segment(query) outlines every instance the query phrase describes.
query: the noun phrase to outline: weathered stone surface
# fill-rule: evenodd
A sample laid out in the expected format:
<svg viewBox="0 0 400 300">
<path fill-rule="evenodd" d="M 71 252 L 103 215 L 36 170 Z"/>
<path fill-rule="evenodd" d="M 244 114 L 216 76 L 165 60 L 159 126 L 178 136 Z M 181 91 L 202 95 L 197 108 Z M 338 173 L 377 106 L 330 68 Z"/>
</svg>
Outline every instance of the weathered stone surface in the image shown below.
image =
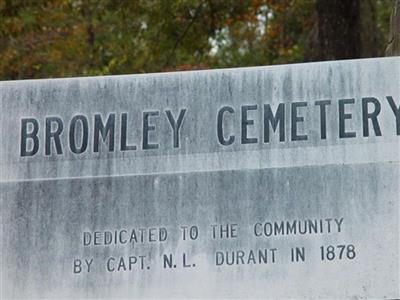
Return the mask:
<svg viewBox="0 0 400 300">
<path fill-rule="evenodd" d="M 267 67 L 161 74 L 5 82 L 0 82 L 1 120 L 0 176 L 1 198 L 1 298 L 166 298 L 224 298 L 228 297 L 297 298 L 399 298 L 400 224 L 400 58 L 385 58 Z M 109 135 L 103 143 L 100 131 L 109 128 Z"/>
</svg>

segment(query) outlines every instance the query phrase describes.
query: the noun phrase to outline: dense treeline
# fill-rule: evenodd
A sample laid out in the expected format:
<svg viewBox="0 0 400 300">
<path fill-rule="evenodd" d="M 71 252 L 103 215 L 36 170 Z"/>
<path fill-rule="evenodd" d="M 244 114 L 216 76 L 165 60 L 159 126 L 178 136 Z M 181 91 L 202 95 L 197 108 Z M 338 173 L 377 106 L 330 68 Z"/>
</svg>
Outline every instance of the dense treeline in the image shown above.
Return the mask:
<svg viewBox="0 0 400 300">
<path fill-rule="evenodd" d="M 16 79 L 134 73 L 260 65 L 334 59 L 382 56 L 387 45 L 390 14 L 395 0 L 180 0 L 134 0 L 130 1 L 104 0 L 0 0 L 0 79 Z"/>
</svg>

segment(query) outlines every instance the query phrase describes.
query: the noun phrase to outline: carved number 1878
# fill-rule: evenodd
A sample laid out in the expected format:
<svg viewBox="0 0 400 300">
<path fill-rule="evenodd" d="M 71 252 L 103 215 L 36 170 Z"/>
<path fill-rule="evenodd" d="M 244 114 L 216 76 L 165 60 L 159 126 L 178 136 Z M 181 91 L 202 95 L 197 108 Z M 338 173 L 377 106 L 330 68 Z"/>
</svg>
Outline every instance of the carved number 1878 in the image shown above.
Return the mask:
<svg viewBox="0 0 400 300">
<path fill-rule="evenodd" d="M 350 244 L 348 245 L 337 245 L 336 247 L 331 245 L 329 246 L 322 246 L 320 247 L 321 253 L 321 260 L 328 260 L 330 261 L 336 259 L 342 260 L 340 259 L 346 258 L 351 260 L 355 258 L 356 254 L 354 245 Z"/>
</svg>

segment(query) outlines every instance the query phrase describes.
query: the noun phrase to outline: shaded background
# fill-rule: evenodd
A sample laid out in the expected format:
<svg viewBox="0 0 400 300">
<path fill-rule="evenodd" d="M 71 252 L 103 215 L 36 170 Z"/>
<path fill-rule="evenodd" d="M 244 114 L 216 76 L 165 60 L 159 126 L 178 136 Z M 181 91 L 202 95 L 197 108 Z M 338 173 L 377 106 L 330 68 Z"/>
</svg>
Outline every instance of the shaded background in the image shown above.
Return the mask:
<svg viewBox="0 0 400 300">
<path fill-rule="evenodd" d="M 103 0 L 99 1 L 85 0 L 22 1 L 16 0 L 0 0 L 0 80 L 34 78 L 119 74 L 264 65 L 325 60 L 383 56 L 388 42 L 390 15 L 396 0 L 196 0 L 129 1 Z"/>
</svg>

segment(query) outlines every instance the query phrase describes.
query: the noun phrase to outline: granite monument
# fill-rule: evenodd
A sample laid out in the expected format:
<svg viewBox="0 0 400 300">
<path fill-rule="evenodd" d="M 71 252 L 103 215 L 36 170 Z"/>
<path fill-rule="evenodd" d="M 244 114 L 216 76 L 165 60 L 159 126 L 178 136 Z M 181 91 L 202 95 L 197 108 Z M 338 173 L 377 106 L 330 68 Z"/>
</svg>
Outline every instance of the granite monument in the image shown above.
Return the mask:
<svg viewBox="0 0 400 300">
<path fill-rule="evenodd" d="M 0 178 L 1 213 L 0 250 L 1 298 L 233 298 L 400 298 L 400 57 L 262 67 L 154 74 L 0 82 L 1 119 Z"/>
</svg>

